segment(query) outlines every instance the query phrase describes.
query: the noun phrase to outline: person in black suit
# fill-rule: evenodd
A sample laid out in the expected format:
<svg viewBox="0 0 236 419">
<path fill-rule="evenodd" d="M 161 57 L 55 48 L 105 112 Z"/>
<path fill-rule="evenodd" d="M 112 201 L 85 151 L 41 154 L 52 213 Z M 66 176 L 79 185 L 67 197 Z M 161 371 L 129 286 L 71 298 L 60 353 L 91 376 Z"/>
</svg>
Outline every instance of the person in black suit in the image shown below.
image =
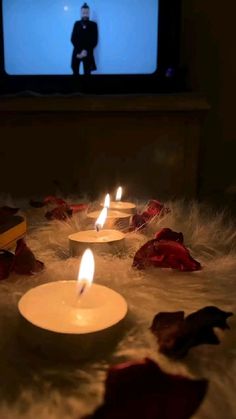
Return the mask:
<svg viewBox="0 0 236 419">
<path fill-rule="evenodd" d="M 71 65 L 74 75 L 79 75 L 80 65 L 82 61 L 84 68 L 84 74 L 87 75 L 91 74 L 91 72 L 97 69 L 94 57 L 93 51 L 96 46 L 98 42 L 98 31 L 97 24 L 90 20 L 90 9 L 86 2 L 81 8 L 81 20 L 75 22 L 74 27 L 72 32 L 71 41 L 74 47 L 72 57 L 72 65 Z"/>
</svg>

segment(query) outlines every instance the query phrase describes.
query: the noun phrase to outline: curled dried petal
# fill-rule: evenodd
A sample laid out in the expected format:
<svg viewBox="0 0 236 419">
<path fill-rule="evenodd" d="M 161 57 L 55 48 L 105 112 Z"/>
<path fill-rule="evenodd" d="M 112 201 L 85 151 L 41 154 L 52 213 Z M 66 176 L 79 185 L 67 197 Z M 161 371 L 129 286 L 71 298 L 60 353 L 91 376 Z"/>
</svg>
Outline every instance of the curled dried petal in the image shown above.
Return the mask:
<svg viewBox="0 0 236 419">
<path fill-rule="evenodd" d="M 194 380 L 178 375 L 173 375 L 163 372 L 155 362 L 149 359 L 145 359 L 137 362 L 130 362 L 112 367 L 109 371 L 107 376 L 104 403 L 91 417 L 93 419 L 128 419 L 132 418 L 165 419 L 189 419 L 199 407 L 205 396 L 208 384 L 206 380 Z"/>
<path fill-rule="evenodd" d="M 192 347 L 202 344 L 216 344 L 220 343 L 218 338 L 214 331 L 214 327 L 217 327 L 223 330 L 228 329 L 227 319 L 232 316 L 232 312 L 225 312 L 216 307 L 210 306 L 197 311 L 184 318 L 184 311 L 172 313 L 170 312 L 158 313 L 154 318 L 151 328 L 152 333 L 156 336 L 158 343 L 160 352 L 161 352 L 168 356 L 177 358 L 185 356 Z"/>
<path fill-rule="evenodd" d="M 152 266 L 162 268 L 170 268 L 175 269 L 181 271 L 196 271 L 201 269 L 200 263 L 192 258 L 187 248 L 183 244 L 173 241 L 167 240 L 163 240 L 159 242 L 157 239 L 154 239 L 149 241 L 140 248 L 136 253 L 134 257 L 133 266 L 139 269 L 144 269 Z"/>
<path fill-rule="evenodd" d="M 155 239 L 159 241 L 164 240 L 176 241 L 177 242 L 182 243 L 184 242 L 184 238 L 182 232 L 177 233 L 169 228 L 164 228 L 157 233 L 156 234 Z"/>
<path fill-rule="evenodd" d="M 26 244 L 24 240 L 20 239 L 21 240 L 18 240 L 14 258 L 12 268 L 13 271 L 19 274 L 24 275 L 32 275 L 41 271 L 44 269 L 44 263 L 36 259 L 33 253 Z"/>
</svg>

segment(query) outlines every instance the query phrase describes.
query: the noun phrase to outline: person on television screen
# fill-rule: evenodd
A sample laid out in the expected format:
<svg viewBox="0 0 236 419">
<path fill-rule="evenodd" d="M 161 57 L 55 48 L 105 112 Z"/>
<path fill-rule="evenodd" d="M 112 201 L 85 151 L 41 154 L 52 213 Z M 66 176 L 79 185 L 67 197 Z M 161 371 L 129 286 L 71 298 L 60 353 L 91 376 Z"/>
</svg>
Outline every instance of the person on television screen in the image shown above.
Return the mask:
<svg viewBox="0 0 236 419">
<path fill-rule="evenodd" d="M 74 47 L 72 57 L 72 65 L 71 65 L 74 75 L 80 74 L 79 73 L 81 61 L 83 64 L 84 70 L 84 74 L 87 75 L 91 74 L 91 72 L 97 69 L 95 61 L 93 52 L 98 42 L 98 30 L 97 23 L 90 20 L 90 9 L 86 2 L 81 8 L 81 20 L 75 22 L 72 33 L 71 40 Z"/>
</svg>

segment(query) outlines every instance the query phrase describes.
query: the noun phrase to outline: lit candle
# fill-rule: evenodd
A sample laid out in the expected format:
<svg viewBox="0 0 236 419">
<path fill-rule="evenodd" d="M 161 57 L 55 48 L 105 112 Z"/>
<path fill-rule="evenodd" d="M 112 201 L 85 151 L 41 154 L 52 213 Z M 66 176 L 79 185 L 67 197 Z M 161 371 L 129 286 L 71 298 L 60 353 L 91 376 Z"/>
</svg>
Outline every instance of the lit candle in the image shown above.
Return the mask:
<svg viewBox="0 0 236 419">
<path fill-rule="evenodd" d="M 108 209 L 110 206 L 110 196 L 108 193 L 105 198 L 103 207 Z"/>
<path fill-rule="evenodd" d="M 114 210 L 110 209 L 110 196 L 108 193 L 103 204 L 103 207 L 108 209 L 107 218 L 106 217 L 105 227 L 110 228 L 108 229 L 113 228 L 115 227 L 120 229 L 124 229 L 124 230 L 128 228 L 130 224 L 130 220 L 131 214 L 130 212 L 128 213 L 116 210 Z M 88 213 L 87 216 L 90 221 L 94 223 L 95 221 L 98 217 L 100 213 L 99 211 L 93 211 L 95 212 Z"/>
<path fill-rule="evenodd" d="M 77 256 L 81 254 L 89 245 L 92 249 L 97 252 L 115 252 L 121 250 L 124 244 L 125 236 L 123 233 L 117 230 L 107 229 L 103 230 L 103 227 L 106 221 L 108 211 L 106 207 L 104 207 L 95 223 L 95 230 L 80 231 L 69 236 L 69 242 L 70 252 L 72 256 Z"/>
<path fill-rule="evenodd" d="M 46 354 L 53 355 L 58 358 L 64 357 L 65 359 L 69 356 L 75 359 L 81 359 L 88 358 L 93 352 L 102 351 L 113 342 L 117 340 L 117 332 L 122 321 L 125 317 L 127 313 L 127 304 L 124 298 L 119 294 L 111 289 L 101 285 L 93 284 L 94 266 L 94 258 L 91 250 L 87 249 L 82 258 L 78 277 L 78 281 L 58 281 L 45 284 L 32 289 L 25 294 L 20 300 L 18 306 L 21 317 L 24 321 L 22 331 L 24 336 L 33 347 L 37 347 Z"/>
<path fill-rule="evenodd" d="M 122 201 L 123 190 L 121 186 L 117 189 L 116 196 L 116 197 L 115 201 L 111 201 L 110 204 L 110 209 L 112 210 L 116 210 L 130 214 L 132 214 L 136 213 L 136 206 L 134 203 Z"/>
</svg>

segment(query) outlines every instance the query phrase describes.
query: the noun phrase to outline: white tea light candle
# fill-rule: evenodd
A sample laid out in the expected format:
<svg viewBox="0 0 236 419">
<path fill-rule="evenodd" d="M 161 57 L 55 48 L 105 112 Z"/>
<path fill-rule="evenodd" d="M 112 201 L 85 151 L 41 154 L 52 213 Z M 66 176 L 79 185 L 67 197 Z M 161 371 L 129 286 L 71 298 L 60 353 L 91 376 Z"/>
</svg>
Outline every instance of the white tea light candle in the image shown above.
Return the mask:
<svg viewBox="0 0 236 419">
<path fill-rule="evenodd" d="M 107 209 L 107 211 L 105 223 L 105 227 L 109 229 L 116 228 L 125 230 L 129 228 L 131 215 L 130 213 L 128 214 L 124 212 L 113 210 L 110 209 L 110 196 L 108 193 L 105 198 L 104 203 L 100 206 L 102 206 Z M 88 213 L 87 216 L 90 221 L 94 223 L 95 221 L 99 216 L 99 211 L 93 211 L 95 212 Z"/>
<path fill-rule="evenodd" d="M 69 242 L 70 252 L 72 256 L 78 256 L 89 246 L 90 248 L 98 253 L 101 252 L 115 252 L 121 250 L 124 244 L 125 236 L 121 231 L 115 230 L 102 230 L 98 231 L 92 230 L 86 230 L 88 231 L 83 231 L 75 233 L 69 236 Z"/>
<path fill-rule="evenodd" d="M 130 202 L 122 201 L 123 190 L 121 186 L 117 189 L 116 196 L 116 200 L 114 201 L 110 201 L 110 209 L 113 210 L 122 211 L 120 212 L 131 214 L 135 214 L 136 212 L 136 206 L 134 203 Z"/>
<path fill-rule="evenodd" d="M 106 195 L 106 196 L 103 204 L 100 205 L 107 209 L 107 216 L 105 226 L 107 228 L 116 228 L 126 230 L 129 228 L 131 219 L 131 214 L 129 211 L 128 213 L 124 211 L 125 212 L 115 210 L 111 210 L 110 207 L 111 203 L 109 194 Z M 99 213 L 98 211 L 95 211 L 88 214 L 87 215 L 88 218 L 93 220 L 97 218 Z"/>
<path fill-rule="evenodd" d="M 104 225 L 104 227 L 110 229 L 115 228 L 124 229 L 124 230 L 128 228 L 130 224 L 130 220 L 131 214 L 130 214 L 115 210 L 110 210 L 109 208 L 106 221 Z M 99 217 L 100 211 L 95 211 L 90 213 L 89 214 L 88 212 L 87 217 L 91 222 L 94 226 L 95 220 Z"/>
<path fill-rule="evenodd" d="M 69 242 L 70 252 L 72 256 L 77 256 L 81 254 L 88 246 L 97 252 L 113 252 L 121 250 L 124 244 L 125 236 L 123 233 L 117 230 L 102 230 L 103 227 L 106 221 L 108 211 L 106 207 L 104 207 L 95 223 L 95 230 L 80 231 L 69 236 Z"/>
<path fill-rule="evenodd" d="M 56 281 L 39 286 L 28 291 L 22 298 L 19 303 L 19 311 L 24 318 L 35 326 L 53 332 L 65 334 L 86 334 L 101 331 L 114 325 L 123 319 L 127 311 L 127 305 L 124 299 L 116 292 L 104 286 L 93 284 L 89 290 L 81 298 L 77 298 L 77 293 L 78 285 L 76 281 Z"/>
<path fill-rule="evenodd" d="M 94 260 L 92 252 L 88 249 L 83 256 L 81 263 L 82 276 L 80 275 L 78 281 L 58 281 L 45 284 L 32 289 L 25 294 L 20 300 L 18 306 L 20 314 L 28 326 L 28 341 L 35 345 L 40 346 L 44 353 L 54 352 L 56 357 L 58 350 L 62 356 L 66 354 L 75 359 L 82 359 L 87 358 L 92 350 L 105 349 L 106 343 L 105 338 L 110 339 L 115 332 L 116 328 L 125 317 L 127 313 L 127 304 L 125 300 L 121 295 L 109 288 L 95 284 L 90 284 L 93 273 L 93 268 Z M 70 342 L 73 342 L 74 347 L 67 347 Z M 33 333 L 34 339 L 31 338 Z"/>
</svg>

